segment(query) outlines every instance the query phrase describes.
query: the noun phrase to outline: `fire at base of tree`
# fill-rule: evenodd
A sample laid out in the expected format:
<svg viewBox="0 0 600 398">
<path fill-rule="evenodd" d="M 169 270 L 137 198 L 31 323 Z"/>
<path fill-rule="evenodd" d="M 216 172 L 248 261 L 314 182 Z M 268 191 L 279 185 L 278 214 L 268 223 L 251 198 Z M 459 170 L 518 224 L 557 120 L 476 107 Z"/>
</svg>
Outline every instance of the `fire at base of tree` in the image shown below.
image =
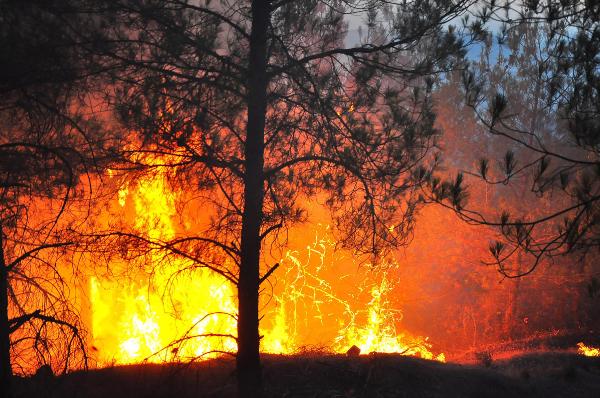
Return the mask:
<svg viewBox="0 0 600 398">
<path fill-rule="evenodd" d="M 596 1 L 352 0 L 61 0 L 25 2 L 0 0 L 0 398 L 42 396 L 331 396 L 600 396 L 599 355 L 600 139 L 600 6 Z"/>
<path fill-rule="evenodd" d="M 373 270 L 372 264 L 357 264 L 351 252 L 339 250 L 328 225 L 321 225 L 306 235 L 292 239 L 297 247 L 303 239 L 306 246 L 302 250 L 286 248 L 281 259 L 265 261 L 279 264 L 282 269 L 265 300 L 261 347 L 262 352 L 277 354 L 293 354 L 310 345 L 327 347 L 326 351 L 342 353 L 355 344 L 363 353 L 398 353 L 443 361 L 444 353 L 431 353 L 431 345 L 426 337 L 413 337 L 406 331 L 400 330 L 402 311 L 392 305 L 394 275 L 399 264 L 375 265 L 380 271 Z M 235 318 L 236 300 L 233 286 L 224 278 L 194 267 L 194 262 L 179 258 L 170 258 L 159 252 L 150 250 L 142 256 L 125 264 L 110 264 L 110 270 L 131 268 L 132 261 L 138 261 L 138 272 L 126 280 L 114 280 L 109 274 L 91 277 L 89 294 L 92 337 L 99 366 L 145 362 L 184 361 L 235 352 Z M 124 231 L 133 228 L 135 233 L 163 240 L 170 240 L 187 227 L 176 222 L 187 218 L 177 217 L 175 203 L 188 193 L 169 189 L 167 169 L 160 167 L 156 173 L 127 184 L 120 189 L 106 218 L 125 220 L 133 225 L 121 227 Z M 341 278 L 351 284 L 352 288 L 336 283 L 332 275 L 339 272 L 341 266 L 354 264 Z"/>
</svg>

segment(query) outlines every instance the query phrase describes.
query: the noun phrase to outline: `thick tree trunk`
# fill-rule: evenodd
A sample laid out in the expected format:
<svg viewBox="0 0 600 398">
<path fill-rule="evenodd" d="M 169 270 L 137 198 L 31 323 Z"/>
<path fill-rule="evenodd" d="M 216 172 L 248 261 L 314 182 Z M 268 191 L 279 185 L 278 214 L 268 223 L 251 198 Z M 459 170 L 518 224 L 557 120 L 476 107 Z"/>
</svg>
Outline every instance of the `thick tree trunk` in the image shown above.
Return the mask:
<svg viewBox="0 0 600 398">
<path fill-rule="evenodd" d="M 242 221 L 241 248 L 241 262 L 238 289 L 238 342 L 237 365 L 238 388 L 240 397 L 259 397 L 262 392 L 262 372 L 260 363 L 259 344 L 260 346 L 258 305 L 259 293 L 259 268 L 261 244 L 260 231 L 262 220 L 264 189 L 263 167 L 264 163 L 264 135 L 266 108 L 266 88 L 267 84 L 266 67 L 266 54 L 267 30 L 270 10 L 268 2 L 263 0 L 252 2 L 252 25 L 248 71 L 248 117 L 245 148 L 244 207 Z"/>
<path fill-rule="evenodd" d="M 10 398 L 12 372 L 10 358 L 10 340 L 8 316 L 8 273 L 5 262 L 3 248 L 3 242 L 2 229 L 0 224 L 0 398 Z"/>
</svg>

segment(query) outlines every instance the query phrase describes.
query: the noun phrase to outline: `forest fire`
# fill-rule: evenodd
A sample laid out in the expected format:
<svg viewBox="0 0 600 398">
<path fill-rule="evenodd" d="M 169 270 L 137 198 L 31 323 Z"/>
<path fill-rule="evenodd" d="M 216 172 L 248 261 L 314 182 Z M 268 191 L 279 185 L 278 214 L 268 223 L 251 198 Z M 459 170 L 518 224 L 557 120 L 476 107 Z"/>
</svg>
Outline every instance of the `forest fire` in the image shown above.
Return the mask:
<svg viewBox="0 0 600 398">
<path fill-rule="evenodd" d="M 0 1 L 0 398 L 58 396 L 266 398 L 332 396 L 488 396 L 575 397 L 600 396 L 600 83 L 600 7 L 598 1 L 384 0 L 82 0 Z"/>
<path fill-rule="evenodd" d="M 95 276 L 90 279 L 91 329 L 96 358 L 99 366 L 145 362 L 160 362 L 208 358 L 236 351 L 236 301 L 234 288 L 226 279 L 207 270 L 186 271 L 190 265 L 185 259 L 167 259 L 154 252 L 139 259 L 138 273 L 119 279 Z M 332 283 L 320 275 L 327 266 L 326 246 L 335 245 L 325 237 L 317 236 L 308 249 L 319 260 L 317 268 L 289 251 L 280 262 L 288 268 L 283 291 L 274 292 L 273 301 L 277 307 L 267 309 L 262 334 L 261 350 L 266 353 L 293 354 L 310 344 L 323 345 L 328 341 L 307 341 L 298 325 L 306 322 L 302 318 L 318 318 L 323 328 L 339 328 L 327 351 L 344 353 L 354 344 L 364 353 L 397 353 L 444 361 L 444 354 L 433 354 L 426 338 L 417 338 L 396 329 L 399 310 L 393 310 L 389 301 L 393 288 L 384 273 L 368 286 L 359 286 L 371 296 L 366 303 L 351 303 L 337 296 Z M 167 170 L 160 167 L 155 172 L 121 188 L 116 199 L 120 206 L 113 206 L 111 217 L 134 220 L 133 230 L 149 238 L 167 240 L 176 236 L 176 204 L 178 193 L 171 190 L 167 180 Z M 321 307 L 338 306 L 342 310 L 323 315 Z M 296 311 L 300 306 L 306 310 L 303 314 Z M 112 264 L 111 268 L 118 269 L 120 264 Z M 125 213 L 132 212 L 128 218 Z"/>
<path fill-rule="evenodd" d="M 165 259 L 151 251 L 147 256 L 140 259 L 138 272 L 131 278 L 126 277 L 121 280 L 93 277 L 90 282 L 92 321 L 92 334 L 95 346 L 99 353 L 98 364 L 153 362 L 199 357 L 214 352 L 230 352 L 235 350 L 235 342 L 232 338 L 220 339 L 208 336 L 233 336 L 235 329 L 235 311 L 234 292 L 226 280 L 215 274 L 201 270 L 183 275 L 177 275 L 190 266 L 189 262 L 182 259 Z M 118 195 L 119 208 L 125 213 L 126 204 L 130 207 L 134 230 L 152 239 L 172 239 L 175 235 L 174 223 L 176 194 L 169 190 L 164 169 L 160 169 L 157 173 L 120 189 Z"/>
</svg>

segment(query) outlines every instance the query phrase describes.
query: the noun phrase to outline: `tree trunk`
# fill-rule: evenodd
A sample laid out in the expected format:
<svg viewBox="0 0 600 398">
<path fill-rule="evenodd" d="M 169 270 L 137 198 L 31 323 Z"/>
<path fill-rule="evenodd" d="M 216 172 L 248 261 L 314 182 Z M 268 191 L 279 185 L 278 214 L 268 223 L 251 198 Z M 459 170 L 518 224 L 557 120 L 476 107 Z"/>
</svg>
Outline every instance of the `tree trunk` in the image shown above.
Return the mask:
<svg viewBox="0 0 600 398">
<path fill-rule="evenodd" d="M 264 163 L 264 135 L 266 108 L 266 89 L 267 85 L 266 64 L 267 30 L 270 14 L 268 1 L 257 1 L 252 2 L 252 27 L 250 41 L 250 52 L 248 70 L 248 90 L 247 94 L 248 116 L 245 149 L 244 205 L 242 220 L 241 249 L 241 261 L 238 288 L 238 344 L 237 363 L 238 393 L 240 397 L 259 397 L 262 392 L 262 372 L 260 363 L 259 344 L 260 346 L 258 305 L 259 293 L 259 268 L 261 245 L 260 231 L 262 222 L 264 187 L 263 167 Z"/>
<path fill-rule="evenodd" d="M 10 350 L 9 327 L 8 320 L 7 273 L 4 265 L 2 263 L 0 271 L 0 398 L 8 398 L 10 395 L 12 372 L 10 358 Z"/>
<path fill-rule="evenodd" d="M 3 248 L 3 242 L 2 229 L 0 224 L 0 398 L 10 398 L 12 372 L 10 358 L 10 339 L 8 313 L 8 271 L 6 267 Z"/>
</svg>

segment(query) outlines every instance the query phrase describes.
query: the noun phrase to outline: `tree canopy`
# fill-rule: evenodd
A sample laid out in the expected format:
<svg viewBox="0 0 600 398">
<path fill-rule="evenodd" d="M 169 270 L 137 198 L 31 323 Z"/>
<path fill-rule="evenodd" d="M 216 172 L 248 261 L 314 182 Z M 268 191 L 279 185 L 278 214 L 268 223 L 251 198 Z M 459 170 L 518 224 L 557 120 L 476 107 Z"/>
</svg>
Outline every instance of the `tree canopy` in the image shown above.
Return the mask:
<svg viewBox="0 0 600 398">
<path fill-rule="evenodd" d="M 196 187 L 212 217 L 202 236 L 179 238 L 163 245 L 226 277 L 238 288 L 238 375 L 240 390 L 251 394 L 260 389 L 258 306 L 260 284 L 278 267 L 263 263 L 261 253 L 266 245 L 277 240 L 278 232 L 303 219 L 308 210 L 304 198 L 315 198 L 330 208 L 344 242 L 365 253 L 380 255 L 386 246 L 406 242 L 418 203 L 416 170 L 418 165 L 436 166 L 433 154 L 439 132 L 435 128 L 430 94 L 439 74 L 459 64 L 469 37 L 448 25 L 471 5 L 470 1 L 361 2 L 315 1 L 246 2 L 128 1 L 106 3 L 111 20 L 100 56 L 107 68 L 119 71 L 113 75 L 114 105 L 124 128 L 136 135 L 124 156 L 136 167 L 173 167 L 186 186 Z M 222 257 L 205 256 L 216 249 Z M 83 41 L 92 41 L 81 31 Z"/>
</svg>

